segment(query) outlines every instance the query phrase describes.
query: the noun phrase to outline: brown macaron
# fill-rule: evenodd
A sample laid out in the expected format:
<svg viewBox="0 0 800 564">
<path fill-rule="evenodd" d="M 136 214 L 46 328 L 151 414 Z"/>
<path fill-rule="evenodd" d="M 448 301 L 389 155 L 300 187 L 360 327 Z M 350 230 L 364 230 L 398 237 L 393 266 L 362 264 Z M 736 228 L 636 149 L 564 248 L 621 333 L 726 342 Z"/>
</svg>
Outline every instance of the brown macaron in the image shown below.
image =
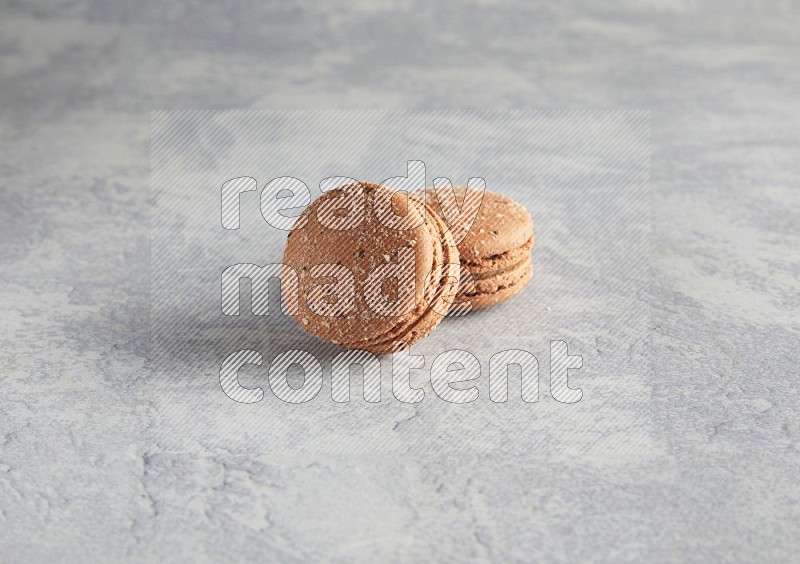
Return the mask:
<svg viewBox="0 0 800 564">
<path fill-rule="evenodd" d="M 532 249 L 534 244 L 533 221 L 526 209 L 506 196 L 489 191 L 481 192 L 457 186 L 454 190 L 457 202 L 446 200 L 446 189 L 437 192 L 432 189 L 425 190 L 425 201 L 446 223 L 455 237 L 459 249 L 462 268 L 462 280 L 453 308 L 458 309 L 459 305 L 468 302 L 472 309 L 486 308 L 508 300 L 521 292 L 532 278 Z M 420 199 L 420 194 L 415 192 L 414 197 Z M 441 206 L 448 201 L 449 205 Z M 442 207 L 449 213 L 444 213 Z"/>
<path fill-rule="evenodd" d="M 376 184 L 361 183 L 349 185 L 327 192 L 313 202 L 298 218 L 288 238 L 283 259 L 285 288 L 297 288 L 297 299 L 287 299 L 287 308 L 303 329 L 327 341 L 349 348 L 384 354 L 407 347 L 428 335 L 448 312 L 458 288 L 460 275 L 458 250 L 451 234 L 439 217 L 423 203 Z"/>
</svg>

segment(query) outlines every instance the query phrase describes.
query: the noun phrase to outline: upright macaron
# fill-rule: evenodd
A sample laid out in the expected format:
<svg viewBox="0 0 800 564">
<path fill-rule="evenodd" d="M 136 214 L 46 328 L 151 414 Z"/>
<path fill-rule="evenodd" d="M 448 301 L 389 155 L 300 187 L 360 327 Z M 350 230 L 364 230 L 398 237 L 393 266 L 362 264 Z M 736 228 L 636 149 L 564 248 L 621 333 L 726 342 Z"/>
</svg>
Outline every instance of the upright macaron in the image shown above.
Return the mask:
<svg viewBox="0 0 800 564">
<path fill-rule="evenodd" d="M 520 293 L 532 278 L 532 250 L 534 243 L 533 222 L 530 215 L 524 207 L 507 197 L 490 191 L 481 192 L 457 186 L 454 191 L 457 202 L 443 199 L 446 192 L 429 189 L 425 191 L 425 201 L 445 222 L 456 239 L 463 269 L 461 284 L 454 306 L 458 307 L 460 303 L 468 302 L 472 309 L 486 308 L 508 300 Z M 412 195 L 421 200 L 421 193 Z M 441 205 L 449 201 L 450 205 Z"/>
<path fill-rule="evenodd" d="M 392 352 L 411 345 L 428 335 L 446 314 L 458 289 L 460 274 L 458 250 L 451 234 L 439 217 L 425 204 L 376 184 L 358 183 L 331 190 L 314 201 L 298 218 L 288 238 L 284 254 L 284 285 L 291 288 L 294 280 L 298 289 L 296 300 L 286 300 L 289 311 L 305 330 L 320 338 L 347 348 L 365 350 L 380 354 Z"/>
</svg>

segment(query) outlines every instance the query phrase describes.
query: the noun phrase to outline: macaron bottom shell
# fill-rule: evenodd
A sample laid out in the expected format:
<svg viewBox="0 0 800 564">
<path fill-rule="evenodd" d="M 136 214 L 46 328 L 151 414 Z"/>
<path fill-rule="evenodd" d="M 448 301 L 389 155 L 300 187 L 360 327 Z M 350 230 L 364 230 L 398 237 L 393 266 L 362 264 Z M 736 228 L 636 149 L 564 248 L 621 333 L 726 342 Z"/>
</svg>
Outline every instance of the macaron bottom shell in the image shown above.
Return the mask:
<svg viewBox="0 0 800 564">
<path fill-rule="evenodd" d="M 469 302 L 473 311 L 490 307 L 511 299 L 521 293 L 530 281 L 533 273 L 532 260 L 530 255 L 526 260 L 493 274 L 484 274 L 475 276 L 471 280 L 465 280 L 460 289 L 454 305 L 465 302 Z"/>
</svg>

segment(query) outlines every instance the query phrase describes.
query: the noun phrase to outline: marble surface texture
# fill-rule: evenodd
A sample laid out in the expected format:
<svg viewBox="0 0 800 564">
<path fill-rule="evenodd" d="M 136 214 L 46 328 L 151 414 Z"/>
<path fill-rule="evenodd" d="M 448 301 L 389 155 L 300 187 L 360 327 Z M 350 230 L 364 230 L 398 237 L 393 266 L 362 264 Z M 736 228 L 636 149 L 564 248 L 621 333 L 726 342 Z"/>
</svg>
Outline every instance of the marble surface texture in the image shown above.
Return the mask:
<svg viewBox="0 0 800 564">
<path fill-rule="evenodd" d="M 0 562 L 287 561 L 405 561 L 790 562 L 800 555 L 800 431 L 797 357 L 800 339 L 800 7 L 795 0 L 747 2 L 685 0 L 437 3 L 425 1 L 233 2 L 59 0 L 51 2 L 1 0 L 0 16 Z M 622 350 L 609 350 L 614 328 L 593 343 L 595 357 L 620 358 L 579 382 L 586 396 L 574 407 L 543 400 L 529 419 L 512 418 L 506 426 L 434 403 L 419 409 L 392 404 L 370 414 L 370 441 L 386 440 L 393 448 L 331 448 L 331 442 L 297 441 L 302 448 L 273 450 L 239 405 L 209 414 L 214 374 L 179 383 L 159 381 L 150 356 L 150 111 L 176 108 L 335 109 L 547 108 L 649 110 L 651 143 L 650 179 L 649 320 L 641 338 Z M 303 406 L 303 431 L 334 428 L 355 433 L 359 416 L 321 402 Z M 402 437 L 427 434 L 447 439 L 416 448 Z M 209 431 L 175 438 L 169 424 Z M 463 447 L 464 435 L 482 438 Z"/>
</svg>

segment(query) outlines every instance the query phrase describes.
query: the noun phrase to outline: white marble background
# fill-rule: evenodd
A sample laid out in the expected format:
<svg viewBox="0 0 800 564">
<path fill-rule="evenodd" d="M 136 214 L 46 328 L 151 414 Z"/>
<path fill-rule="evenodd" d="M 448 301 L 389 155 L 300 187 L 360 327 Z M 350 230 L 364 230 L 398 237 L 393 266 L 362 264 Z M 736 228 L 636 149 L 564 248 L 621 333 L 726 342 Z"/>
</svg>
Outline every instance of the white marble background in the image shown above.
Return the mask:
<svg viewBox="0 0 800 564">
<path fill-rule="evenodd" d="M 28 2 L 0 1 L 0 560 L 9 562 L 214 561 L 418 561 L 423 560 L 788 562 L 800 554 L 800 469 L 797 377 L 800 227 L 800 6 L 794 1 L 740 2 L 672 0 L 589 2 L 467 2 L 455 3 L 362 1 L 245 3 L 52 1 Z M 594 448 L 533 448 L 443 455 L 435 452 L 288 455 L 210 442 L 185 451 L 158 443 L 159 405 L 148 395 L 149 221 L 149 111 L 172 108 L 453 108 L 607 108 L 652 111 L 652 273 L 650 337 L 632 355 L 649 354 L 652 370 L 637 377 L 626 406 L 597 406 L 603 418 L 623 414 L 614 435 L 600 436 Z M 192 388 L 174 398 L 188 412 L 193 403 Z"/>
</svg>

